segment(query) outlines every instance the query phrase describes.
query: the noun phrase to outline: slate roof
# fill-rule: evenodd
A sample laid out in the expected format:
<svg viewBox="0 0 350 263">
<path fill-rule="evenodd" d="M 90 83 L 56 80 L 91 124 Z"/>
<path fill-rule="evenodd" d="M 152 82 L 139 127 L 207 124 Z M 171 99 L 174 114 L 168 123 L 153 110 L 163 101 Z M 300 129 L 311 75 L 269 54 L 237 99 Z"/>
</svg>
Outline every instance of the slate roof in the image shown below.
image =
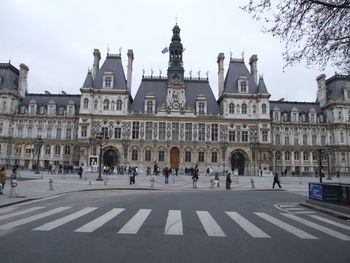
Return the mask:
<svg viewBox="0 0 350 263">
<path fill-rule="evenodd" d="M 227 73 L 225 78 L 224 87 L 224 93 L 238 93 L 238 80 L 240 76 L 246 76 L 248 79 L 248 93 L 251 94 L 257 94 L 258 92 L 258 87 L 255 82 L 253 77 L 246 66 L 243 59 L 231 59 Z M 268 93 L 266 87 L 264 83 L 262 83 L 260 89 L 259 93 Z"/>
<path fill-rule="evenodd" d="M 0 63 L 0 74 L 1 80 L 0 85 L 0 89 L 6 89 L 4 88 L 11 89 L 16 89 L 17 91 L 18 87 L 19 71 L 19 70 L 9 63 Z"/>
<path fill-rule="evenodd" d="M 257 90 L 258 93 L 268 93 L 265 83 L 263 79 L 263 77 L 259 77 L 259 80 Z"/>
<path fill-rule="evenodd" d="M 327 100 L 327 101 L 331 100 L 335 100 L 339 99 L 344 100 L 344 90 L 343 90 L 347 84 L 350 80 L 350 75 L 334 75 L 334 76 L 326 80 Z"/>
<path fill-rule="evenodd" d="M 314 102 L 299 102 L 279 101 L 270 101 L 270 111 L 272 112 L 274 108 L 274 107 L 278 107 L 281 112 L 290 112 L 294 107 L 297 108 L 299 113 L 305 112 L 304 113 L 308 112 L 311 108 L 314 108 L 317 114 L 322 113 L 321 109 L 318 103 Z"/>
<path fill-rule="evenodd" d="M 80 102 L 81 95 L 77 94 L 72 95 L 60 94 L 26 94 L 26 95 L 22 102 L 20 103 L 19 108 L 22 106 L 27 106 L 31 103 L 29 102 L 33 99 L 36 100 L 38 106 L 37 109 L 38 111 L 40 106 L 45 106 L 46 108 L 50 100 L 54 100 L 56 104 L 56 110 L 58 114 L 58 108 L 61 107 L 67 108 L 65 107 L 69 104 L 67 103 L 72 100 L 74 102 L 75 106 L 75 114 L 79 116 Z"/>
<path fill-rule="evenodd" d="M 155 96 L 156 100 L 155 106 L 157 108 L 162 104 L 166 102 L 167 88 L 167 79 L 159 78 L 147 79 L 149 78 L 144 78 L 142 81 L 131 106 L 131 111 L 144 112 L 144 106 L 145 96 L 151 95 Z M 217 114 L 221 112 L 208 81 L 206 80 L 185 80 L 186 94 L 186 104 L 191 105 L 195 110 L 195 105 L 196 99 L 198 95 L 203 95 L 207 98 L 207 102 L 208 108 L 207 110 L 208 114 Z"/>
<path fill-rule="evenodd" d="M 103 87 L 103 76 L 105 72 L 113 72 L 114 76 L 113 90 L 114 89 L 123 89 L 121 90 L 127 89 L 126 79 L 125 76 L 120 55 L 108 54 L 106 59 L 102 66 L 97 73 L 96 77 L 93 83 L 93 87 L 97 89 L 102 89 Z"/>
<path fill-rule="evenodd" d="M 92 88 L 93 86 L 93 80 L 91 71 L 88 72 L 83 85 L 84 88 Z"/>
</svg>

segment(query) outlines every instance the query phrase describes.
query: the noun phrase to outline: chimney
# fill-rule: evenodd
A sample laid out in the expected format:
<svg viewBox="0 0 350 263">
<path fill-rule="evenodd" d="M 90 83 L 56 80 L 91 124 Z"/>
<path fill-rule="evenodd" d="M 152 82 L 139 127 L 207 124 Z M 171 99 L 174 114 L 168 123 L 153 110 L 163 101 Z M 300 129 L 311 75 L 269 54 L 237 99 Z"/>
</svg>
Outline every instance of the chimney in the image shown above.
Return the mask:
<svg viewBox="0 0 350 263">
<path fill-rule="evenodd" d="M 327 102 L 326 84 L 326 75 L 324 74 L 322 74 L 316 78 L 318 90 L 317 88 L 317 100 L 322 108 Z"/>
<path fill-rule="evenodd" d="M 326 86 L 325 81 L 326 75 L 324 74 L 322 74 L 316 78 L 318 89 L 324 88 Z"/>
<path fill-rule="evenodd" d="M 127 75 L 127 88 L 130 95 L 131 93 L 132 76 L 132 69 L 133 71 L 132 66 L 134 57 L 133 50 L 131 49 L 129 49 L 127 53 L 128 58 Z"/>
<path fill-rule="evenodd" d="M 257 86 L 258 84 L 258 78 L 257 63 L 257 59 L 258 61 L 257 55 L 252 55 L 249 61 L 250 67 L 250 71 L 256 84 Z"/>
<path fill-rule="evenodd" d="M 97 73 L 99 69 L 99 63 L 101 58 L 101 54 L 99 50 L 100 49 L 94 49 L 93 56 L 94 54 L 94 60 L 92 74 L 93 80 L 95 80 Z"/>
<path fill-rule="evenodd" d="M 25 97 L 25 95 L 27 92 L 27 79 L 29 68 L 24 64 L 20 64 L 19 82 L 18 93 L 21 97 Z"/>
<path fill-rule="evenodd" d="M 218 70 L 218 99 L 223 94 L 224 88 L 224 60 L 225 58 L 224 53 L 219 53 L 218 58 L 217 56 Z"/>
</svg>

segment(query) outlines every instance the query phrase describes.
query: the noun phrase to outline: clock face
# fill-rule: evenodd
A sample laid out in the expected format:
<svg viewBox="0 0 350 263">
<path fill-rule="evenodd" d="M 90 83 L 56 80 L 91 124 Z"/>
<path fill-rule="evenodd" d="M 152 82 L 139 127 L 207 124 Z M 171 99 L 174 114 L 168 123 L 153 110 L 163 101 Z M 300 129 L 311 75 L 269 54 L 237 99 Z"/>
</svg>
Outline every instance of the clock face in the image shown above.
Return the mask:
<svg viewBox="0 0 350 263">
<path fill-rule="evenodd" d="M 178 101 L 174 101 L 172 104 L 173 109 L 177 109 L 181 106 L 180 105 Z"/>
</svg>

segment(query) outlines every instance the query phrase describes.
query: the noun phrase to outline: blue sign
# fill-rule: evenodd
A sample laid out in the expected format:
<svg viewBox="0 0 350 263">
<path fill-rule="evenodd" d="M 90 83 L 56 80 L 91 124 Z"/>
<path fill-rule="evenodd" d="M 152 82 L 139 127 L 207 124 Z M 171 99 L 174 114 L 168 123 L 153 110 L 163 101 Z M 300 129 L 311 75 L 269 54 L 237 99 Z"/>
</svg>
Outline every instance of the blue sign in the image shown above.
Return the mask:
<svg viewBox="0 0 350 263">
<path fill-rule="evenodd" d="M 323 185 L 318 184 L 314 184 L 310 183 L 309 186 L 309 198 L 312 199 L 323 200 Z"/>
</svg>

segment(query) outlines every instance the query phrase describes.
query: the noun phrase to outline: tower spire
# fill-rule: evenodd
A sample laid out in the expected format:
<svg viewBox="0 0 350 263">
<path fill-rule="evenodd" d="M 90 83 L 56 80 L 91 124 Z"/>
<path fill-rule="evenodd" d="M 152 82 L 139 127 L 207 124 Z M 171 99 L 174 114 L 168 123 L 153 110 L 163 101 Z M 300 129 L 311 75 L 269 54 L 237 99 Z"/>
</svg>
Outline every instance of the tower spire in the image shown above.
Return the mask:
<svg viewBox="0 0 350 263">
<path fill-rule="evenodd" d="M 181 31 L 179 27 L 176 22 L 176 24 L 173 29 L 173 34 L 171 40 L 171 42 L 169 48 L 169 57 L 168 78 L 168 82 L 175 80 L 182 82 L 183 82 L 184 78 L 184 71 L 182 58 L 183 52 L 183 46 L 181 42 L 180 31 Z"/>
</svg>

